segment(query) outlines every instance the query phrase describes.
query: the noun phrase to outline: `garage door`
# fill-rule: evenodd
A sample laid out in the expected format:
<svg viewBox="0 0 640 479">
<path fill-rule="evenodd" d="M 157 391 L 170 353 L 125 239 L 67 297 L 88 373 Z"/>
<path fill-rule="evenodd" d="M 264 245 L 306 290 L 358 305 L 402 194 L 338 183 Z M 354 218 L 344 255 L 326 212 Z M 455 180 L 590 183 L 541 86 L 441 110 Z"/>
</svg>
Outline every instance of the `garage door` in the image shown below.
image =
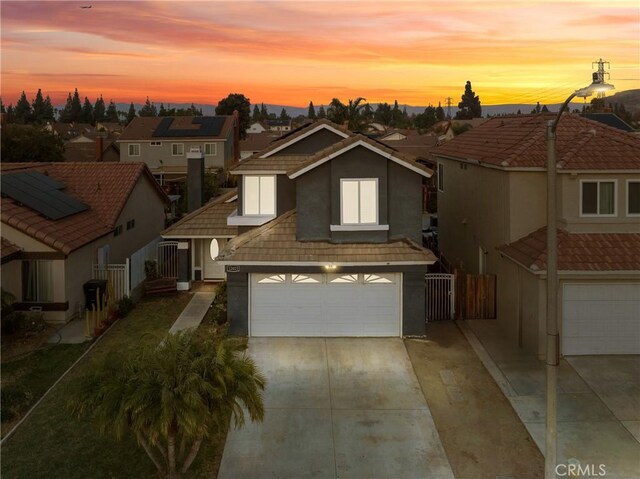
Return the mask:
<svg viewBox="0 0 640 479">
<path fill-rule="evenodd" d="M 565 284 L 563 288 L 563 339 L 562 350 L 564 355 L 609 354 L 640 354 L 640 283 L 632 284 Z"/>
<path fill-rule="evenodd" d="M 400 336 L 400 301 L 401 273 L 363 274 L 251 274 L 250 303 L 250 335 L 257 336 Z"/>
</svg>

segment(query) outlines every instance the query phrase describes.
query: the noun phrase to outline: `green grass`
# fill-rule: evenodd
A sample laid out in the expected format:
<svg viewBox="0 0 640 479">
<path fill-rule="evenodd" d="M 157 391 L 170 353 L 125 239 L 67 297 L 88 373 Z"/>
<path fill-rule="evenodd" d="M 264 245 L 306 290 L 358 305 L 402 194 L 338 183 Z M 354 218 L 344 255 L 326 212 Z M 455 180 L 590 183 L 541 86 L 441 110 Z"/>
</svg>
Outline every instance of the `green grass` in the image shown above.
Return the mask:
<svg viewBox="0 0 640 479">
<path fill-rule="evenodd" d="M 26 356 L 8 361 L 2 363 L 2 433 L 5 434 L 27 411 L 83 353 L 88 347 L 88 343 L 83 344 L 69 344 L 47 345 Z"/>
<path fill-rule="evenodd" d="M 172 296 L 142 300 L 129 315 L 115 324 L 99 344 L 85 357 L 86 361 L 78 365 L 43 401 L 33 413 L 18 429 L 2 448 L 1 475 L 3 479 L 22 478 L 32 479 L 41 477 L 73 479 L 100 478 L 157 478 L 155 468 L 142 449 L 138 447 L 134 439 L 128 436 L 119 441 L 109 437 L 100 436 L 91 423 L 71 417 L 66 406 L 72 396 L 73 384 L 111 351 L 124 352 L 144 345 L 158 342 L 168 330 L 191 297 L 186 293 Z M 226 433 L 222 433 L 203 446 L 188 477 L 215 477 L 221 455 Z"/>
</svg>

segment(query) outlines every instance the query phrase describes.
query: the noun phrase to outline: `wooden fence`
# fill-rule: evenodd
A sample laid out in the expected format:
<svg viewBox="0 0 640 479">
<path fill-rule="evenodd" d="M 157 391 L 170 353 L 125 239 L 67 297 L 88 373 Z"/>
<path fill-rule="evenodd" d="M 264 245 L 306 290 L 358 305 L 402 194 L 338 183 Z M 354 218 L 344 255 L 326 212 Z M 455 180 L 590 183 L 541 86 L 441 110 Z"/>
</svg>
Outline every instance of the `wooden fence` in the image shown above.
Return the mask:
<svg viewBox="0 0 640 479">
<path fill-rule="evenodd" d="M 497 279 L 496 275 L 478 275 L 466 274 L 457 270 L 455 274 L 456 278 L 455 293 L 456 305 L 455 310 L 457 319 L 496 319 L 496 293 Z"/>
</svg>

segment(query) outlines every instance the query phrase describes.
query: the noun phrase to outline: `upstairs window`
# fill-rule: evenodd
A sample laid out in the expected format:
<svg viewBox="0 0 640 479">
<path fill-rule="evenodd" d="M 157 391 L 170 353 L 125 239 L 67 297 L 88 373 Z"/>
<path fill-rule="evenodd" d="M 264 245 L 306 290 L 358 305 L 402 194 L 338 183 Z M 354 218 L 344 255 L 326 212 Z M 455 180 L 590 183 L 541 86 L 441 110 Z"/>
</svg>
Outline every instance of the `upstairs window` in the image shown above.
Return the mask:
<svg viewBox="0 0 640 479">
<path fill-rule="evenodd" d="M 158 147 L 162 145 L 162 142 L 160 141 L 151 141 L 150 144 L 150 146 Z"/>
<path fill-rule="evenodd" d="M 129 144 L 128 147 L 128 152 L 129 156 L 140 156 L 140 145 L 138 144 Z"/>
<path fill-rule="evenodd" d="M 205 156 L 215 156 L 217 153 L 217 147 L 216 143 L 206 143 L 204 146 L 204 150 Z"/>
<path fill-rule="evenodd" d="M 183 156 L 184 154 L 184 144 L 180 143 L 173 143 L 172 146 L 172 156 Z"/>
<path fill-rule="evenodd" d="M 378 224 L 378 179 L 341 179 L 341 225 L 347 225 L 372 224 Z"/>
<path fill-rule="evenodd" d="M 632 216 L 640 216 L 640 181 L 628 180 L 627 183 L 627 215 Z"/>
<path fill-rule="evenodd" d="M 616 181 L 592 180 L 583 180 L 581 183 L 581 216 L 615 216 Z"/>
<path fill-rule="evenodd" d="M 276 180 L 275 176 L 263 176 L 245 175 L 243 179 L 243 215 L 275 215 L 276 189 Z"/>
</svg>

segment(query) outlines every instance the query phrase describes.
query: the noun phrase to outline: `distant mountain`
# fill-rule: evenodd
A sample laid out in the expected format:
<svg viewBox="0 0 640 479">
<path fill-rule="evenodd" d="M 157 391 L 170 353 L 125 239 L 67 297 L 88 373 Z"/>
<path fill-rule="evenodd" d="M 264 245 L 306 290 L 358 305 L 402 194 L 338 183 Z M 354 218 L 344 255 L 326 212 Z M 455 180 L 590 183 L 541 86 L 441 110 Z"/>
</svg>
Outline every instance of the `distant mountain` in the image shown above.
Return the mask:
<svg viewBox="0 0 640 479">
<path fill-rule="evenodd" d="M 482 105 L 482 110 L 483 116 L 491 115 L 516 114 L 519 109 L 522 114 L 530 113 L 535 107 L 535 104 L 501 104 L 499 105 Z M 640 89 L 619 92 L 606 98 L 606 103 L 622 103 L 629 110 L 640 110 Z M 283 108 L 287 111 L 288 115 L 294 118 L 301 115 L 306 115 L 308 111 L 308 107 L 298 107 L 283 105 L 265 104 L 268 112 L 279 116 Z M 424 112 L 426 106 L 401 105 L 398 106 L 402 109 L 406 108 L 408 114 L 419 114 Z M 215 105 L 209 104 L 194 104 L 197 108 L 202 109 L 203 115 L 215 115 Z M 165 108 L 185 109 L 191 106 L 191 103 L 164 103 Z M 119 111 L 128 111 L 130 103 L 116 103 L 116 106 Z M 576 109 L 582 109 L 584 102 L 572 102 L 570 105 L 571 110 Z M 557 111 L 562 104 L 560 103 L 546 105 L 550 111 Z M 458 111 L 457 107 L 452 107 L 451 111 L 452 117 Z M 144 105 L 134 103 L 134 107 L 138 110 Z M 375 110 L 377 103 L 372 103 L 371 107 Z M 60 110 L 64 108 L 64 105 L 55 106 Z M 161 103 L 155 103 L 158 109 Z M 317 111 L 320 105 L 315 105 Z M 325 109 L 329 105 L 324 105 Z M 587 104 L 590 100 L 591 99 L 587 99 Z"/>
</svg>

